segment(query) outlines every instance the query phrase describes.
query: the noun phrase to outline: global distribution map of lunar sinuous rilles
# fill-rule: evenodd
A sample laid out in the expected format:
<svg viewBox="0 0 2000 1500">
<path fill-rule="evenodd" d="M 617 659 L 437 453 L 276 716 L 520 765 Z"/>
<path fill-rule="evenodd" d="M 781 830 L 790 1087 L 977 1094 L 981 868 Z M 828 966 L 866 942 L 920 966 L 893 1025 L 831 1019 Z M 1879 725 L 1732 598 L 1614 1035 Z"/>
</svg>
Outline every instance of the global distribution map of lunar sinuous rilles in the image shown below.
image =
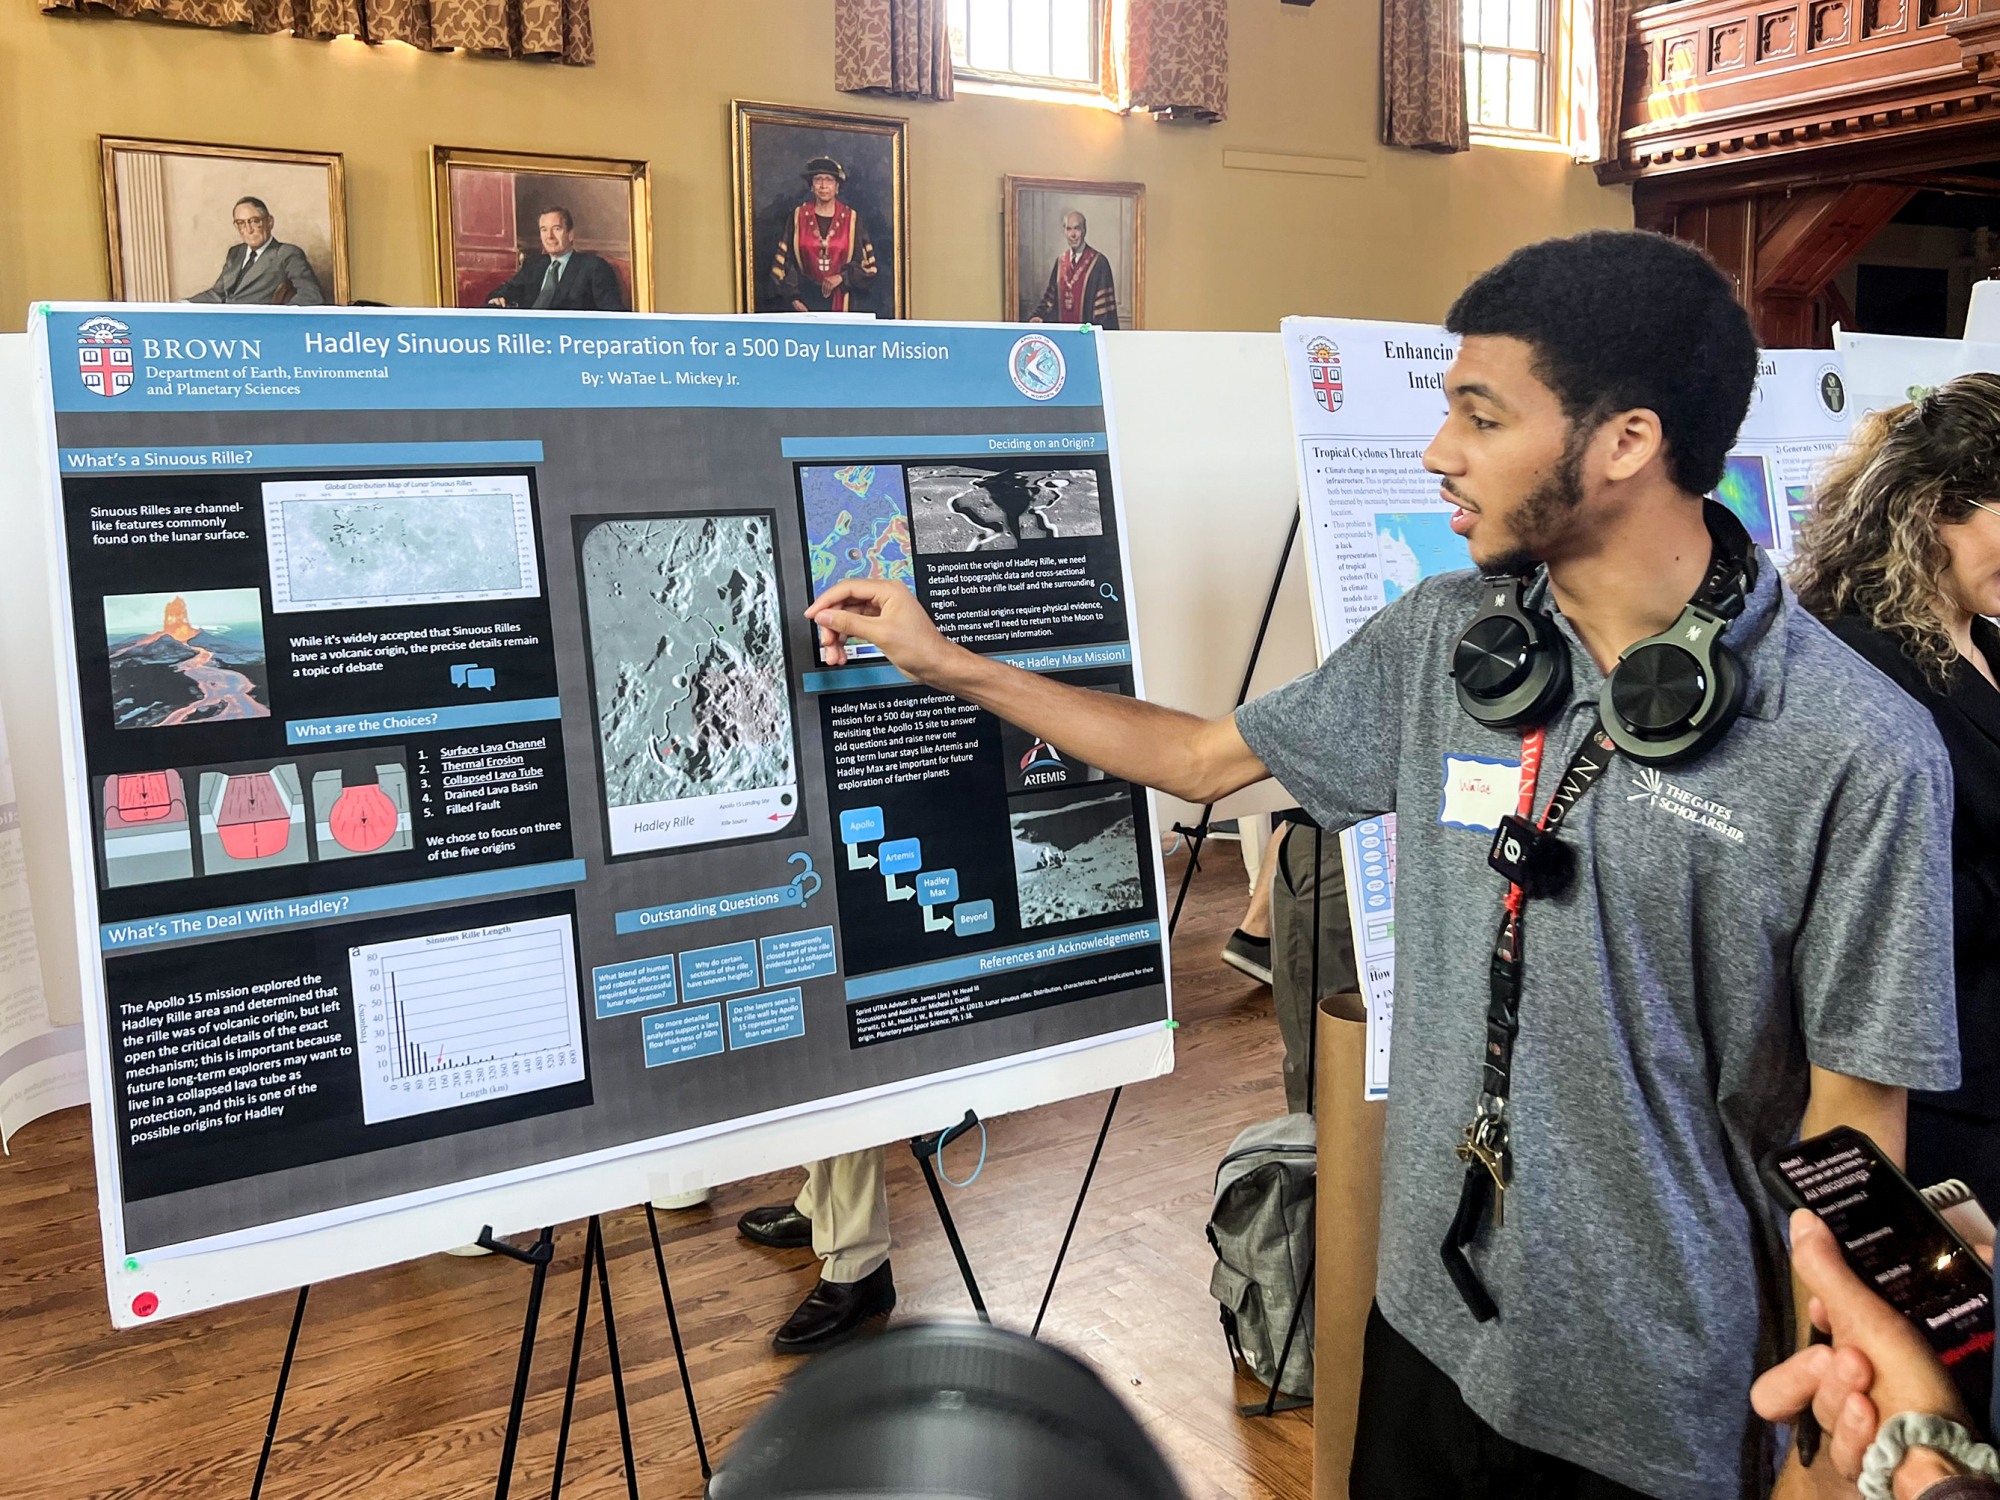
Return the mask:
<svg viewBox="0 0 2000 1500">
<path fill-rule="evenodd" d="M 595 523 L 585 532 L 581 552 L 608 823 L 614 855 L 779 831 L 795 816 L 797 776 L 771 518 L 761 514 L 624 519 Z"/>
</svg>

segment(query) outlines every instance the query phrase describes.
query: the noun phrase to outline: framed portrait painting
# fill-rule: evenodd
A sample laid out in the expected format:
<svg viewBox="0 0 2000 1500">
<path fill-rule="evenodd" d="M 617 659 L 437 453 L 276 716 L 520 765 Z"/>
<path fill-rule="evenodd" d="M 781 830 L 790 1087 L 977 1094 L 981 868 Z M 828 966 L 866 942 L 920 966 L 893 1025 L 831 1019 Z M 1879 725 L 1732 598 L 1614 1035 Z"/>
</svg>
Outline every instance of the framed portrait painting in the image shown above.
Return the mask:
<svg viewBox="0 0 2000 1500">
<path fill-rule="evenodd" d="M 1143 184 L 1008 175 L 1004 180 L 1004 318 L 1014 321 L 1094 325 L 1111 330 L 1143 328 L 1145 192 Z"/>
<path fill-rule="evenodd" d="M 346 302 L 350 297 L 343 158 L 338 154 L 100 136 L 111 289 L 113 300 L 161 302 L 178 301 L 302 306 Z"/>
<path fill-rule="evenodd" d="M 652 311 L 654 294 L 649 163 L 637 161 L 439 147 L 433 149 L 433 207 L 438 305 L 463 309 L 490 306 L 567 311 Z"/>
<path fill-rule="evenodd" d="M 909 273 L 906 119 L 738 102 L 732 104 L 736 307 L 743 312 L 828 312 L 907 318 Z"/>
</svg>

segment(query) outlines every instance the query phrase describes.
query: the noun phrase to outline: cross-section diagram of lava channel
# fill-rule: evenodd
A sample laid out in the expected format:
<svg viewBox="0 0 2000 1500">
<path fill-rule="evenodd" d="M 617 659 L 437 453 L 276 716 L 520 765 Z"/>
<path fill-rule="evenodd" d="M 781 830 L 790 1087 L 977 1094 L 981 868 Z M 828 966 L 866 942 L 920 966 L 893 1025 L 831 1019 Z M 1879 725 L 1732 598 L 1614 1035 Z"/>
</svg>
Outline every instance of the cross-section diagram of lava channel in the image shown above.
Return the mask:
<svg viewBox="0 0 2000 1500">
<path fill-rule="evenodd" d="M 305 808 L 297 765 L 286 763 L 267 767 L 202 773 L 200 784 L 200 823 L 204 872 L 210 875 L 304 862 L 307 858 Z"/>
<path fill-rule="evenodd" d="M 618 856 L 766 835 L 789 826 L 797 811 L 796 751 L 770 513 L 579 520 L 581 565 L 610 852 Z"/>
<path fill-rule="evenodd" d="M 340 758 L 337 764 L 313 767 L 310 783 L 314 820 L 315 850 L 318 859 L 329 860 L 409 850 L 412 845 L 407 769 L 398 751 L 383 754 L 355 753 Z"/>
<path fill-rule="evenodd" d="M 177 770 L 160 770 L 107 776 L 102 783 L 101 796 L 105 885 L 112 888 L 192 877 L 193 869 L 189 814 L 182 777 Z"/>
</svg>

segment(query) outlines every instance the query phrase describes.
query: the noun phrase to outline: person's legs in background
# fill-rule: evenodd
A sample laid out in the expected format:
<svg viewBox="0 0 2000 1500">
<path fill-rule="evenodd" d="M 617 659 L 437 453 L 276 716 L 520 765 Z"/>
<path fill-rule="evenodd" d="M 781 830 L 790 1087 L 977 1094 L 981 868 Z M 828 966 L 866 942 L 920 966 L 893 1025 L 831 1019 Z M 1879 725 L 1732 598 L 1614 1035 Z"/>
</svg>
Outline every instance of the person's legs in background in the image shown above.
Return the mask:
<svg viewBox="0 0 2000 1500">
<path fill-rule="evenodd" d="M 1248 906 L 1239 924 L 1219 953 L 1223 962 L 1263 984 L 1272 984 L 1271 897 L 1276 861 L 1288 823 L 1279 823 L 1266 843 L 1253 880 Z"/>
<path fill-rule="evenodd" d="M 753 1242 L 775 1248 L 812 1248 L 822 1261 L 821 1280 L 774 1336 L 774 1348 L 783 1353 L 813 1353 L 844 1341 L 871 1319 L 888 1314 L 897 1301 L 889 1261 L 891 1242 L 883 1149 L 878 1147 L 808 1163 L 806 1184 L 793 1204 L 753 1209 L 739 1220 L 739 1231 Z"/>
<path fill-rule="evenodd" d="M 1359 989 L 1338 833 L 1301 825 L 1291 828 L 1266 861 L 1273 870 L 1270 907 L 1274 1007 L 1285 1052 L 1283 1069 L 1288 1111 L 1299 1114 L 1310 1109 L 1310 1051 L 1316 1001 L 1312 993 L 1315 891 L 1319 898 L 1318 999 Z"/>
</svg>

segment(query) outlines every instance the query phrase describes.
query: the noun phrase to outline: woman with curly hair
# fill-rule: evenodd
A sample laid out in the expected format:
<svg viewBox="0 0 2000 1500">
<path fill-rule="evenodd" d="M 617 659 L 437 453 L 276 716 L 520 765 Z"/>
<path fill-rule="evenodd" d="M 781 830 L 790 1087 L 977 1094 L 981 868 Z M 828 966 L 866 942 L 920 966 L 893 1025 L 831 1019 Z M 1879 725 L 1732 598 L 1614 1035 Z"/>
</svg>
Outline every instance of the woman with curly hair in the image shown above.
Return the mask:
<svg viewBox="0 0 2000 1500">
<path fill-rule="evenodd" d="M 1989 1208 L 2000 1208 L 2000 685 L 2000 632 L 1986 616 L 2000 615 L 2000 375 L 1981 373 L 1950 380 L 1915 401 L 1865 417 L 1821 483 L 1812 514 L 1800 532 L 1790 578 L 1803 604 L 1932 713 L 1953 764 L 1956 800 L 1953 837 L 1956 980 L 1963 1083 L 1955 1092 L 1910 1098 L 1909 1173 L 1919 1184 L 1951 1177 L 1964 1178 Z"/>
</svg>

